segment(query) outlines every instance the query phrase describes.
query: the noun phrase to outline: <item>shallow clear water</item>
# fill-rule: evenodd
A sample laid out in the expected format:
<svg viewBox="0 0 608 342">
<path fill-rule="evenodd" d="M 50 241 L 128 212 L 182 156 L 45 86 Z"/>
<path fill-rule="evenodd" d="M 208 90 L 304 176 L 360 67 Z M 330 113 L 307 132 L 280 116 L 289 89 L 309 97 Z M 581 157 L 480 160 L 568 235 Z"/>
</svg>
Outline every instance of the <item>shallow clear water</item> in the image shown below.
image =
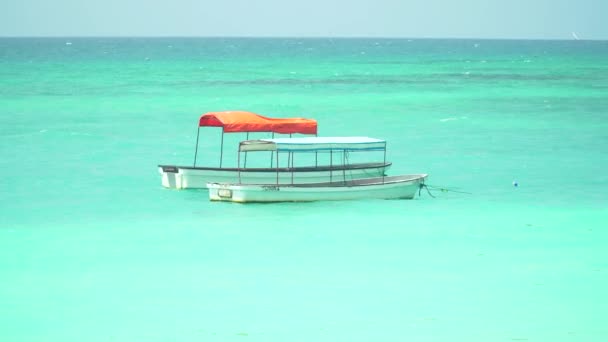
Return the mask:
<svg viewBox="0 0 608 342">
<path fill-rule="evenodd" d="M 0 337 L 6 341 L 197 341 L 201 340 L 318 341 L 461 341 L 605 341 L 608 337 L 603 318 L 608 314 L 608 255 L 606 251 L 608 212 L 608 157 L 608 42 L 567 41 L 409 40 L 346 39 L 0 39 L 0 256 Z M 205 191 L 175 191 L 161 188 L 156 164 L 192 164 L 197 119 L 203 112 L 239 109 L 277 117 L 303 116 L 318 119 L 320 136 L 364 135 L 388 140 L 391 173 L 429 173 L 429 184 L 456 191 L 425 193 L 411 201 L 362 201 L 242 205 L 209 202 Z M 218 163 L 219 131 L 203 128 L 202 157 L 206 164 Z M 226 137 L 227 149 L 234 145 L 243 135 Z"/>
</svg>

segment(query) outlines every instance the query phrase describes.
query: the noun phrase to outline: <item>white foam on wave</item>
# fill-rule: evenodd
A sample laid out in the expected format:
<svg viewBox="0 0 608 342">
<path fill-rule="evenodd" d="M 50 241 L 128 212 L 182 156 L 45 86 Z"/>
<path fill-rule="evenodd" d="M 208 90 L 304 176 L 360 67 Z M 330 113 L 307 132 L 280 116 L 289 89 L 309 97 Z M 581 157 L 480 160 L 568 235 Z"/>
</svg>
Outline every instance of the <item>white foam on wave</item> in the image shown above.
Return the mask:
<svg viewBox="0 0 608 342">
<path fill-rule="evenodd" d="M 461 116 L 459 117 L 450 117 L 438 120 L 441 122 L 444 122 L 460 120 L 465 120 L 469 118 L 466 116 Z"/>
<path fill-rule="evenodd" d="M 43 129 L 36 132 L 22 133 L 12 134 L 0 135 L 0 139 L 11 138 L 19 138 L 35 136 L 41 134 L 48 132 L 48 130 L 47 129 Z"/>
</svg>

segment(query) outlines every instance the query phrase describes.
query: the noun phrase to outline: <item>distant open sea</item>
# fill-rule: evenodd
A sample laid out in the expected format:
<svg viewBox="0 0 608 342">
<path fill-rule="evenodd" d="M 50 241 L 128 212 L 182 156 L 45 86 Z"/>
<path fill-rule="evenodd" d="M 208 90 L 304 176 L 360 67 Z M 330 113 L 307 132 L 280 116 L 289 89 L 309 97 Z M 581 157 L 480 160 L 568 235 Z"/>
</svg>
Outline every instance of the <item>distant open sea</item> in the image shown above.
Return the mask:
<svg viewBox="0 0 608 342">
<path fill-rule="evenodd" d="M 598 341 L 608 340 L 608 41 L 427 40 L 407 39 L 39 38 L 0 38 L 0 342 L 313 341 L 331 342 L 384 341 Z M 304 117 L 318 119 L 320 136 L 366 136 L 387 139 L 392 174 L 429 173 L 428 184 L 440 188 L 410 200 L 374 200 L 254 205 L 209 202 L 207 191 L 163 189 L 157 164 L 192 165 L 198 118 L 207 111 L 246 110 L 273 117 Z M 203 129 L 198 164 L 216 165 L 220 139 L 218 129 Z M 227 136 L 225 154 L 235 157 L 239 134 Z"/>
</svg>

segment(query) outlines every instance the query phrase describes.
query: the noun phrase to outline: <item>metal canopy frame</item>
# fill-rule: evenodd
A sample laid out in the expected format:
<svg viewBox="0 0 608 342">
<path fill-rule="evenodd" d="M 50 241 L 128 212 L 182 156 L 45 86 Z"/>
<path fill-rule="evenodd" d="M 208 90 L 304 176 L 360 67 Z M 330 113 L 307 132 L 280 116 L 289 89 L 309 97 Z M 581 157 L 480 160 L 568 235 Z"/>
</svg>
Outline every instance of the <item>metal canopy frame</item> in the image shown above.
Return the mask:
<svg viewBox="0 0 608 342">
<path fill-rule="evenodd" d="M 342 176 L 344 184 L 346 184 L 346 175 L 347 153 L 354 152 L 377 152 L 381 150 L 366 151 L 362 150 L 361 151 L 345 149 L 332 148 L 323 152 L 329 152 L 330 156 L 330 166 L 329 170 L 330 174 L 330 183 L 333 182 L 333 152 L 342 152 Z M 283 151 L 282 153 L 288 153 L 288 161 L 287 168 L 291 170 L 291 185 L 294 185 L 294 151 Z M 279 152 L 282 152 L 277 150 L 276 153 L 276 186 L 280 186 L 280 177 Z M 240 154 L 245 152 L 245 159 L 248 151 L 241 152 L 239 148 L 237 159 L 238 180 L 240 185 L 242 184 L 241 179 Z M 386 155 L 387 157 L 386 147 L 387 143 L 385 141 L 382 150 L 383 154 L 383 164 L 386 165 Z M 315 166 L 317 166 L 318 151 L 314 151 L 315 155 Z M 382 178 L 382 184 L 384 184 L 385 174 L 383 171 Z M 312 153 L 309 151 L 300 151 L 300 153 Z M 271 155 L 271 161 L 274 159 Z M 271 151 L 273 154 L 275 151 Z"/>
<path fill-rule="evenodd" d="M 220 151 L 219 168 L 222 168 L 223 159 L 224 139 L 224 135 L 227 133 L 222 126 L 221 141 Z M 194 158 L 193 167 L 196 167 L 196 163 L 198 154 L 199 141 L 200 133 L 201 126 L 199 126 L 197 130 L 197 135 L 195 147 L 195 153 Z M 249 140 L 249 134 L 253 132 L 229 132 L 232 133 L 246 133 L 246 140 Z M 275 136 L 275 132 L 255 132 L 258 133 L 272 133 L 272 138 L 276 137 Z M 246 169 L 247 159 L 247 152 L 245 152 L 245 159 L 244 166 Z M 273 167 L 273 152 L 271 152 L 271 162 L 270 167 Z M 290 139 L 292 136 L 292 132 L 289 135 Z M 319 134 L 314 134 L 315 138 Z M 315 159 L 315 167 L 317 162 Z M 239 167 L 240 169 L 240 164 Z"/>
</svg>

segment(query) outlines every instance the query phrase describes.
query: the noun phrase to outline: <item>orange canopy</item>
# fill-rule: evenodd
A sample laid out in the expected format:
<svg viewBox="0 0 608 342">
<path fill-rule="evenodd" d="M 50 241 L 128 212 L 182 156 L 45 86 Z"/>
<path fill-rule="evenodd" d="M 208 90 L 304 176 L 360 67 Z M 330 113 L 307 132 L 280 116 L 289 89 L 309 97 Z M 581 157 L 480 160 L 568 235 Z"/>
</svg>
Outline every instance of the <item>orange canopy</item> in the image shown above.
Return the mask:
<svg viewBox="0 0 608 342">
<path fill-rule="evenodd" d="M 212 112 L 202 115 L 199 121 L 199 127 L 207 126 L 218 127 L 223 127 L 224 132 L 271 132 L 285 134 L 299 133 L 302 134 L 317 134 L 317 120 L 300 118 L 269 118 L 254 113 L 242 111 L 225 111 L 223 112 Z"/>
</svg>

